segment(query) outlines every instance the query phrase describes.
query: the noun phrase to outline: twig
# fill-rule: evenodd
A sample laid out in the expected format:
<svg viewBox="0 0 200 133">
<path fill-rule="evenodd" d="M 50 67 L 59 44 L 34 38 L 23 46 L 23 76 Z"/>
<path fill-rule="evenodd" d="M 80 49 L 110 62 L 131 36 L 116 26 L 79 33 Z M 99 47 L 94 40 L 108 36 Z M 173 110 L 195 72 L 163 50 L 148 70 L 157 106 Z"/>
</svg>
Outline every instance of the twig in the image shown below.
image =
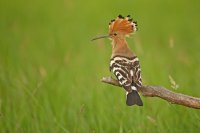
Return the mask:
<svg viewBox="0 0 200 133">
<path fill-rule="evenodd" d="M 173 92 L 161 86 L 142 86 L 139 90 L 143 96 L 150 97 L 160 97 L 160 98 L 165 100 L 173 104 L 183 105 L 184 106 L 197 109 L 200 109 L 200 98 L 190 96 L 178 93 Z M 103 77 L 101 81 L 105 83 L 107 83 L 116 86 L 120 86 L 119 82 L 111 77 Z"/>
</svg>

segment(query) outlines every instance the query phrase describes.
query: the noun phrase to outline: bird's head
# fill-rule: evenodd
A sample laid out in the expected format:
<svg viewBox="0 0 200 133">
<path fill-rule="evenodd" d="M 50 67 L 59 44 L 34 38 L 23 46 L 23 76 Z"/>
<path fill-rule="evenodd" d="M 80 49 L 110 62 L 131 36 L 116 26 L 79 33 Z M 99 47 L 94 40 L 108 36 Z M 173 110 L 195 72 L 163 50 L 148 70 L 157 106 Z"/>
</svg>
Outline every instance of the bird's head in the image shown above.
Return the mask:
<svg viewBox="0 0 200 133">
<path fill-rule="evenodd" d="M 133 21 L 132 17 L 131 19 L 129 14 L 127 17 L 122 17 L 124 16 L 120 15 L 115 19 L 111 20 L 111 22 L 109 24 L 109 34 L 104 36 L 100 36 L 93 39 L 91 40 L 95 40 L 103 38 L 109 38 L 113 40 L 120 38 L 124 38 L 134 32 L 137 31 L 137 22 L 135 21 Z"/>
</svg>

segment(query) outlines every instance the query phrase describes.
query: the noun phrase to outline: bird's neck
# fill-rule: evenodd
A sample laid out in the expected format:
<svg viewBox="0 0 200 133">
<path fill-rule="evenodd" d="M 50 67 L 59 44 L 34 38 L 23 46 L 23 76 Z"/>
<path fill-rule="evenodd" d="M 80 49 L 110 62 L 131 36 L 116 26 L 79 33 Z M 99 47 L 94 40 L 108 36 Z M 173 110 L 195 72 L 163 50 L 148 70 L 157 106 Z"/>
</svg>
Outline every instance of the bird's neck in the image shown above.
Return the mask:
<svg viewBox="0 0 200 133">
<path fill-rule="evenodd" d="M 120 56 L 131 57 L 135 56 L 128 46 L 127 42 L 126 42 L 125 38 L 116 38 L 112 40 L 112 54 L 111 58 L 118 55 Z"/>
</svg>

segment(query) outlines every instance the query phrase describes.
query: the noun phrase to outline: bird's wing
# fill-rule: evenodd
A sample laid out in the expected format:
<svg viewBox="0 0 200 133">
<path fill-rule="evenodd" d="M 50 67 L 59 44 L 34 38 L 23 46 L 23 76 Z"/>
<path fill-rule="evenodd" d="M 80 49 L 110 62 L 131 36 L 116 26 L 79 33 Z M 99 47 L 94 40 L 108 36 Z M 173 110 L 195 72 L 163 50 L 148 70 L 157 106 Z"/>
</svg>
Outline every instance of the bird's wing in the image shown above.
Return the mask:
<svg viewBox="0 0 200 133">
<path fill-rule="evenodd" d="M 110 65 L 110 69 L 114 74 L 118 80 L 121 86 L 122 85 L 128 92 L 127 88 L 128 89 L 130 88 L 132 83 L 132 79 L 133 79 L 130 72 L 130 66 L 123 60 L 119 58 L 120 59 L 115 59 L 111 60 Z"/>
<path fill-rule="evenodd" d="M 141 71 L 140 65 L 138 60 L 131 63 L 131 69 L 132 83 L 135 87 L 141 87 L 142 86 Z"/>
</svg>

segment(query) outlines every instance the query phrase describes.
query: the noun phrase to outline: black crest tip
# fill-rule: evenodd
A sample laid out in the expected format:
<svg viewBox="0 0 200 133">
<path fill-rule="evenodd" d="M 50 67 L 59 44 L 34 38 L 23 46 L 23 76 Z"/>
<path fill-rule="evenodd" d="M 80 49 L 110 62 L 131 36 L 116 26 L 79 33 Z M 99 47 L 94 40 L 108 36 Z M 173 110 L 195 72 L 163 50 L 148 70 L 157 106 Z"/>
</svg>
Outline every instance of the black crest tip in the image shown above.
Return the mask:
<svg viewBox="0 0 200 133">
<path fill-rule="evenodd" d="M 115 20 L 116 19 L 112 19 L 111 22 L 114 22 Z"/>
<path fill-rule="evenodd" d="M 137 21 L 133 21 L 133 24 L 134 22 L 137 26 Z"/>
<path fill-rule="evenodd" d="M 133 19 L 128 19 L 129 22 L 132 22 Z"/>
<path fill-rule="evenodd" d="M 123 19 L 125 18 L 121 15 L 120 15 L 117 17 Z"/>
</svg>

